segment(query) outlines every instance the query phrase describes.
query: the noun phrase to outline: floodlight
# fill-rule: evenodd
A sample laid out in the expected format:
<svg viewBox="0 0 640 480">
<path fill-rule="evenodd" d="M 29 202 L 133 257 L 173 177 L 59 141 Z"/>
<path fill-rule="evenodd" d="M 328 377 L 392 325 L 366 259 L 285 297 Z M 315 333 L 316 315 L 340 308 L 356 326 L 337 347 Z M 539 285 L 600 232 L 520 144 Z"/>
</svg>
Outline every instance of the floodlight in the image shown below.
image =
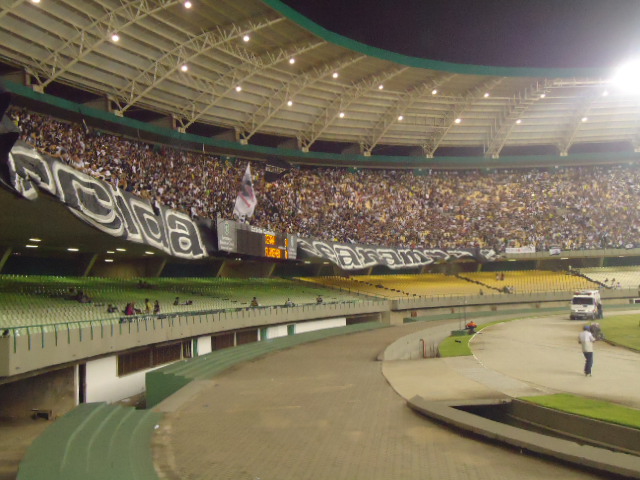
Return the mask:
<svg viewBox="0 0 640 480">
<path fill-rule="evenodd" d="M 612 78 L 612 84 L 627 93 L 640 94 L 640 59 L 634 59 L 623 64 L 617 69 Z"/>
</svg>

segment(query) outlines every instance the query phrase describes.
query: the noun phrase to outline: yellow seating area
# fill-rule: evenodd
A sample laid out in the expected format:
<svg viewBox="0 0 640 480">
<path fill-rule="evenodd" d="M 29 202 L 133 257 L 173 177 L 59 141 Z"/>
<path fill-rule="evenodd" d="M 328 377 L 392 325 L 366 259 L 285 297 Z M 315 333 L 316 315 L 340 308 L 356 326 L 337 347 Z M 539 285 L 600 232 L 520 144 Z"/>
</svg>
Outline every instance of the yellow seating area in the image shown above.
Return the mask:
<svg viewBox="0 0 640 480">
<path fill-rule="evenodd" d="M 620 288 L 624 289 L 631 288 L 640 288 L 640 266 L 630 266 L 628 267 L 604 267 L 584 268 L 580 269 L 580 273 L 585 276 L 610 288 Z"/>
<path fill-rule="evenodd" d="M 453 276 L 441 274 L 419 274 L 417 275 L 367 275 L 344 277 L 331 276 L 325 277 L 304 278 L 305 281 L 317 283 L 329 287 L 342 289 L 347 291 L 391 299 L 398 298 L 445 296 L 478 295 L 482 287 L 471 282 Z M 491 293 L 485 290 L 486 294 Z"/>
<path fill-rule="evenodd" d="M 496 291 L 504 291 L 505 287 L 511 287 L 514 293 L 567 292 L 580 289 L 591 289 L 598 288 L 597 284 L 577 275 L 571 275 L 564 272 L 557 272 L 549 271 L 535 270 L 533 271 L 482 272 L 468 273 L 463 273 L 460 276 L 480 283 Z"/>
<path fill-rule="evenodd" d="M 567 274 L 566 272 L 538 271 L 483 272 L 462 273 L 457 276 L 437 274 L 401 275 L 367 275 L 343 277 L 335 276 L 302 278 L 302 280 L 353 293 L 357 293 L 391 299 L 404 298 L 473 295 L 479 295 L 481 290 L 483 295 L 504 294 L 507 286 L 514 293 L 570 292 L 575 290 L 598 288 L 598 284 L 580 276 Z M 640 268 L 637 272 L 638 277 L 634 284 L 636 288 L 640 283 Z"/>
</svg>

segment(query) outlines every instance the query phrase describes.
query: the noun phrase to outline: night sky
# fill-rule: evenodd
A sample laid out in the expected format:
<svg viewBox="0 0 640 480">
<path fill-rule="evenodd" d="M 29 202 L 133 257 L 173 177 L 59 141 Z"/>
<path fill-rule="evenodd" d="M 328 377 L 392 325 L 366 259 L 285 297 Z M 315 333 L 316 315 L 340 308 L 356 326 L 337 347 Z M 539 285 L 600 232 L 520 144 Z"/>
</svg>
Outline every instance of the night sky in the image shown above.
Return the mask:
<svg viewBox="0 0 640 480">
<path fill-rule="evenodd" d="M 437 1 L 393 0 L 370 2 L 351 0 L 282 0 L 288 5 L 329 30 L 370 45 L 413 56 L 459 63 L 508 66 L 552 67 L 611 67 L 632 56 L 640 56 L 640 0 L 441 0 Z"/>
</svg>

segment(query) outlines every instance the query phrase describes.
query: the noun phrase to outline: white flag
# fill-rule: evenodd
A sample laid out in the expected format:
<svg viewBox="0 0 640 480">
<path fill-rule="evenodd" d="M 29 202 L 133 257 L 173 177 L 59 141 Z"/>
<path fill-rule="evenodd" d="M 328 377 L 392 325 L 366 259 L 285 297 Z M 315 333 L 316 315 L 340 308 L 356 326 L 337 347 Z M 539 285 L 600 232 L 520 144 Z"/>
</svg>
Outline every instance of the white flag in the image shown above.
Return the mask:
<svg viewBox="0 0 640 480">
<path fill-rule="evenodd" d="M 250 165 L 248 164 L 242 180 L 241 189 L 236 199 L 234 210 L 234 215 L 238 217 L 250 217 L 252 216 L 257 203 L 254 191 L 250 169 Z"/>
</svg>

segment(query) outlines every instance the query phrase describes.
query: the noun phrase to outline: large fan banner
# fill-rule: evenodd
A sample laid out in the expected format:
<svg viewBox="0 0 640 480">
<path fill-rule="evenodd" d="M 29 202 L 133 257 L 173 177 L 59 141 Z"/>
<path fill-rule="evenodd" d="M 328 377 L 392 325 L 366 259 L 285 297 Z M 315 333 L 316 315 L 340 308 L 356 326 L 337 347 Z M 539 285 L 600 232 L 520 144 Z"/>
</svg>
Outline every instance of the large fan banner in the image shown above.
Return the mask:
<svg viewBox="0 0 640 480">
<path fill-rule="evenodd" d="M 187 259 L 196 259 L 206 257 L 207 253 L 198 225 L 186 214 L 158 205 L 153 206 L 146 200 L 116 188 L 104 181 L 92 177 L 72 168 L 50 156 L 42 155 L 26 143 L 18 141 L 11 150 L 1 179 L 3 184 L 26 199 L 35 200 L 38 196 L 40 190 L 56 197 L 67 206 L 72 213 L 82 220 L 107 234 L 133 242 L 145 244 L 163 251 L 170 255 Z"/>
<path fill-rule="evenodd" d="M 298 259 L 320 258 L 332 262 L 344 270 L 353 271 L 382 265 L 394 270 L 420 267 L 440 262 L 467 258 L 482 262 L 495 260 L 495 251 L 491 249 L 481 249 L 477 248 L 448 250 L 438 249 L 410 249 L 370 246 L 354 244 L 329 242 L 315 239 L 303 238 L 298 237 Z"/>
</svg>

